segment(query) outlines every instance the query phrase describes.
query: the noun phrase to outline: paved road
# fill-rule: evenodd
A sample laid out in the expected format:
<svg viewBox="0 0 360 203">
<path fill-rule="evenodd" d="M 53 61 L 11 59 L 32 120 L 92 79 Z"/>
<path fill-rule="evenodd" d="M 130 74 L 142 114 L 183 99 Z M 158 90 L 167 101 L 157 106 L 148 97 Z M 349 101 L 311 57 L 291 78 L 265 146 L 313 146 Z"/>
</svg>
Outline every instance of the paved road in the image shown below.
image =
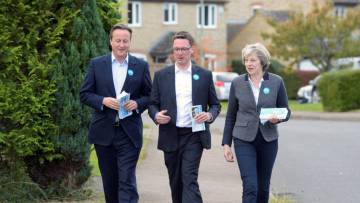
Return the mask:
<svg viewBox="0 0 360 203">
<path fill-rule="evenodd" d="M 299 203 L 336 203 L 340 202 L 353 203 L 360 202 L 360 122 L 351 122 L 316 120 L 302 120 L 294 119 L 280 125 L 279 153 L 274 167 L 271 190 L 275 194 L 283 194 L 292 196 Z M 235 164 L 228 164 L 224 161 L 220 145 L 225 117 L 219 117 L 212 126 L 213 138 L 213 149 L 205 151 L 201 162 L 199 182 L 205 203 L 241 203 L 241 183 L 238 170 Z M 164 165 L 162 152 L 156 149 L 157 140 L 157 128 L 147 128 L 144 133 L 149 136 L 149 143 L 147 147 L 147 157 L 139 165 L 137 173 L 140 196 L 140 203 L 170 203 L 170 193 L 166 169 Z M 144 122 L 149 126 L 154 126 L 145 115 Z"/>
<path fill-rule="evenodd" d="M 350 122 L 334 121 L 293 119 L 286 123 L 279 125 L 280 136 L 279 143 L 279 150 L 273 173 L 272 182 L 272 190 L 273 194 L 288 195 L 292 196 L 299 203 L 335 203 L 342 202 L 351 203 L 360 202 L 360 122 Z M 224 125 L 224 117 L 219 117 L 214 124 L 213 128 L 218 129 L 222 129 Z"/>
<path fill-rule="evenodd" d="M 241 202 L 242 190 L 240 175 L 237 167 L 235 163 L 230 164 L 226 162 L 223 157 L 222 148 L 220 145 L 222 137 L 221 132 L 217 129 L 213 129 L 212 146 L 213 146 L 211 150 L 204 150 L 203 157 L 200 165 L 199 180 L 200 189 L 202 193 L 203 201 L 207 203 L 237 203 Z M 164 164 L 162 151 L 157 150 L 157 128 L 151 129 L 147 128 L 144 134 L 148 136 L 149 142 L 147 149 L 147 156 L 139 165 L 137 171 L 137 176 L 138 188 L 140 195 L 140 203 L 167 203 L 171 202 L 170 189 L 168 183 L 168 177 L 166 168 Z M 148 118 L 143 117 L 147 126 L 153 126 L 154 124 L 150 122 Z"/>
<path fill-rule="evenodd" d="M 342 202 L 351 203 L 360 202 L 360 122 L 323 121 L 315 120 L 291 120 L 280 127 L 279 152 L 274 171 L 272 182 L 273 193 L 292 194 L 299 203 L 335 203 Z"/>
</svg>

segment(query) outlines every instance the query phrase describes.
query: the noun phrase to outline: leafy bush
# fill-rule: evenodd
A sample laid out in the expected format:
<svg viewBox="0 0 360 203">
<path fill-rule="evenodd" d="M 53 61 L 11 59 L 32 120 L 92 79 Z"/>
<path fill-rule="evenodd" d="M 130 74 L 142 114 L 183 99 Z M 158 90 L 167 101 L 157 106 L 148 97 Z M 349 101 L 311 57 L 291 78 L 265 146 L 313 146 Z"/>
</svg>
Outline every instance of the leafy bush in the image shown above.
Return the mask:
<svg viewBox="0 0 360 203">
<path fill-rule="evenodd" d="M 282 69 L 282 70 L 279 74 L 283 79 L 284 81 L 288 96 L 289 99 L 296 99 L 297 95 L 297 92 L 301 85 L 299 76 L 297 74 L 293 69 L 289 68 L 284 68 L 286 69 Z"/>
<path fill-rule="evenodd" d="M 238 73 L 238 74 L 242 74 L 246 73 L 246 69 L 244 64 L 243 64 L 241 60 L 232 60 L 231 63 L 231 67 L 232 71 Z"/>
<path fill-rule="evenodd" d="M 108 52 L 108 31 L 103 28 L 102 19 L 108 28 L 115 21 L 113 17 L 117 11 L 113 9 L 119 3 L 112 3 L 107 0 L 98 0 L 102 7 L 97 7 L 96 0 L 50 0 L 46 1 L 38 0 L 29 1 L 25 0 L 1 0 L 0 5 L 0 141 L 0 202 L 17 202 L 25 202 L 39 199 L 73 197 L 90 175 L 91 168 L 89 162 L 90 146 L 87 141 L 87 129 L 90 114 L 90 110 L 81 105 L 79 99 L 79 90 L 90 58 Z M 39 195 L 35 195 L 35 191 L 39 191 Z"/>
<path fill-rule="evenodd" d="M 4 203 L 9 202 L 20 202 L 24 203 L 31 202 L 39 202 L 40 199 L 47 199 L 46 195 L 42 189 L 35 183 L 29 178 L 26 172 L 26 168 L 23 163 L 18 161 L 11 163 L 7 160 L 0 160 L 0 202 Z"/>
<path fill-rule="evenodd" d="M 24 0 L 14 1 L 6 0 L 8 1 L 1 1 L 0 8 L 0 34 L 0 43 L 1 47 L 0 64 L 0 124 L 1 128 L 0 135 L 0 153 L 5 155 L 8 158 L 17 158 L 32 155 L 36 152 L 41 152 L 41 156 L 38 157 L 38 161 L 51 160 L 60 156 L 54 153 L 54 143 L 51 142 L 51 137 L 58 133 L 58 127 L 51 115 L 51 111 L 50 106 L 55 102 L 56 83 L 50 79 L 55 67 L 49 63 L 59 53 L 57 49 L 65 26 L 68 22 L 72 15 L 69 9 L 53 10 L 63 2 L 59 1 L 45 1 L 37 0 L 30 3 Z"/>
<path fill-rule="evenodd" d="M 342 112 L 343 111 L 347 111 L 356 109 L 360 109 L 360 82 L 359 84 L 360 78 L 360 70 L 345 70 L 343 71 L 331 72 L 323 74 L 318 83 L 318 88 L 322 103 L 325 111 L 329 111 L 334 112 L 338 111 Z"/>
<path fill-rule="evenodd" d="M 78 13 L 77 15 L 66 28 L 59 49 L 59 55 L 51 61 L 55 68 L 53 73 L 52 78 L 56 83 L 56 88 L 55 101 L 52 106 L 51 110 L 51 114 L 59 128 L 58 133 L 51 141 L 55 144 L 55 152 L 62 154 L 62 159 L 47 161 L 43 164 L 39 164 L 35 161 L 37 156 L 27 157 L 26 161 L 29 171 L 31 177 L 45 189 L 50 198 L 81 199 L 88 193 L 81 190 L 81 186 L 87 181 L 91 174 L 91 167 L 89 164 L 90 146 L 87 140 L 88 128 L 90 117 L 90 108 L 80 105 L 79 92 L 90 58 L 108 53 L 108 47 L 109 41 L 107 33 L 109 31 L 104 29 L 101 17 L 97 11 L 99 10 L 95 0 L 85 0 L 81 5 L 74 2 L 68 3 L 67 7 Z"/>
<path fill-rule="evenodd" d="M 47 1 L 35 0 L 30 2 L 25 0 L 14 1 L 5 0 L 0 2 L 0 44 L 1 48 L 0 63 L 0 155 L 2 161 L 1 171 L 9 175 L 2 178 L 1 198 L 3 202 L 15 200 L 21 202 L 22 199 L 29 201 L 38 197 L 32 195 L 31 188 L 40 188 L 37 183 L 33 182 L 28 173 L 28 169 L 23 161 L 26 157 L 34 156 L 39 164 L 64 157 L 56 150 L 56 144 L 51 140 L 59 133 L 59 128 L 52 115 L 52 107 L 55 103 L 56 81 L 51 79 L 55 68 L 50 62 L 60 54 L 58 48 L 66 26 L 73 17 L 71 10 L 62 6 L 65 1 Z"/>
</svg>

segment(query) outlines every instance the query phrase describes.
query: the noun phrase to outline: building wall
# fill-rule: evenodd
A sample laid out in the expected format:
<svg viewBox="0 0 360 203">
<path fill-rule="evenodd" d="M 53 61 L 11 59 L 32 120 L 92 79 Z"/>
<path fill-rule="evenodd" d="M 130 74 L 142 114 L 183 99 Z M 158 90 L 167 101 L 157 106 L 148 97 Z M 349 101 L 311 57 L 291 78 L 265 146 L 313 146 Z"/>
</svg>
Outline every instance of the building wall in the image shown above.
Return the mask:
<svg viewBox="0 0 360 203">
<path fill-rule="evenodd" d="M 230 65 L 232 60 L 241 60 L 242 55 L 241 57 L 242 49 L 246 46 L 244 45 L 256 43 L 258 42 L 263 44 L 268 48 L 271 42 L 268 40 L 264 40 L 261 35 L 263 33 L 273 33 L 274 29 L 266 22 L 268 18 L 260 13 L 258 13 L 250 19 L 246 26 L 242 29 L 239 33 L 228 45 L 228 62 Z M 272 58 L 278 61 L 282 64 L 286 66 L 290 66 L 290 63 L 286 61 L 282 60 L 278 58 Z M 295 68 L 295 66 L 292 67 Z"/>
<path fill-rule="evenodd" d="M 286 10 L 297 11 L 307 13 L 310 11 L 314 0 L 257 0 L 259 1 L 253 0 L 229 0 L 229 3 L 226 5 L 227 19 L 228 22 L 246 22 L 253 14 L 253 6 L 257 5 L 261 5 L 263 9 L 270 10 Z M 320 4 L 326 2 L 326 0 L 317 0 L 316 2 Z"/>
<path fill-rule="evenodd" d="M 178 3 L 178 23 L 175 25 L 169 25 L 163 24 L 163 3 L 155 2 L 141 2 L 141 9 L 142 11 L 141 16 L 142 22 L 140 27 L 132 27 L 133 31 L 133 36 L 131 48 L 131 51 L 146 54 L 148 54 L 150 48 L 157 42 L 162 35 L 168 31 L 180 31 L 182 30 L 189 31 L 195 39 L 196 43 L 205 45 L 202 47 L 206 52 L 216 54 L 218 57 L 216 70 L 221 70 L 226 68 L 226 60 L 227 62 L 226 53 L 227 48 L 226 35 L 226 29 L 224 9 L 221 4 L 218 8 L 217 28 L 213 29 L 206 29 L 208 28 L 201 29 L 197 28 L 197 22 L 196 18 L 197 14 L 197 9 L 196 4 L 184 3 Z M 148 55 L 148 61 L 151 66 L 152 72 L 160 68 L 154 64 L 152 58 Z"/>
<path fill-rule="evenodd" d="M 261 35 L 262 32 L 270 33 L 274 31 L 274 30 L 267 22 L 267 18 L 261 14 L 256 14 L 255 16 L 251 18 L 247 24 L 243 28 L 235 38 L 229 43 L 228 48 L 228 59 L 231 63 L 232 60 L 240 60 L 241 58 L 241 51 L 245 46 L 245 45 L 254 43 L 259 42 L 267 46 L 269 43 L 269 41 L 264 41 Z"/>
<path fill-rule="evenodd" d="M 282 10 L 303 12 L 305 13 L 310 12 L 313 4 L 313 0 L 298 0 L 294 1 L 288 0 L 266 0 L 261 1 L 239 0 L 231 0 L 227 5 L 227 15 L 229 20 L 234 19 L 232 20 L 241 21 L 245 19 L 246 24 L 232 40 L 228 44 L 228 64 L 231 64 L 231 60 L 241 60 L 241 50 L 246 46 L 244 45 L 258 42 L 263 43 L 266 47 L 270 44 L 269 40 L 266 41 L 262 38 L 261 33 L 271 33 L 275 31 L 267 22 L 267 17 L 259 12 L 253 16 L 251 7 L 255 4 L 261 4 L 264 6 L 262 8 L 266 10 Z M 275 59 L 287 66 L 290 65 L 289 62 L 277 59 Z M 326 0 L 318 0 L 317 3 L 322 4 L 326 2 Z"/>
</svg>

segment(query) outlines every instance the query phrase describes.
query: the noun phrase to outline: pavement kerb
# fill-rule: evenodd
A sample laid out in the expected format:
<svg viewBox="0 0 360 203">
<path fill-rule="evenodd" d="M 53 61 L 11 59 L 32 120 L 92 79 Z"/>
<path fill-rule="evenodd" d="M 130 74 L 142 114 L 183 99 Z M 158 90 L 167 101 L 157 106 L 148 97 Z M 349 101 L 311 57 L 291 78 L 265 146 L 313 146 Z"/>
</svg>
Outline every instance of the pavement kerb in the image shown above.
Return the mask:
<svg viewBox="0 0 360 203">
<path fill-rule="evenodd" d="M 322 120 L 341 121 L 360 121 L 360 111 L 352 112 L 300 112 L 294 111 L 296 112 L 292 112 L 290 120 L 291 119 L 299 119 L 318 120 Z M 221 111 L 220 116 L 226 116 L 226 112 L 222 112 Z"/>
</svg>

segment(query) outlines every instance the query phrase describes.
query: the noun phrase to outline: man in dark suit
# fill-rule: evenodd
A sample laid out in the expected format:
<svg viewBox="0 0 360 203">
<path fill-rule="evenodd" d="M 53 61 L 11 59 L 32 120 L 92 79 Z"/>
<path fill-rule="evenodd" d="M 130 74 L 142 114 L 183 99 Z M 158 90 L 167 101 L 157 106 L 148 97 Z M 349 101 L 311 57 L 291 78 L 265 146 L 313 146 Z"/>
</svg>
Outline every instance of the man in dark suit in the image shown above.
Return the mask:
<svg viewBox="0 0 360 203">
<path fill-rule="evenodd" d="M 175 34 L 173 38 L 173 51 L 175 64 L 165 68 L 155 73 L 151 98 L 151 103 L 149 107 L 149 114 L 156 124 L 159 124 L 159 131 L 158 148 L 164 151 L 165 164 L 168 170 L 172 199 L 173 203 L 197 203 L 202 202 L 202 199 L 197 179 L 203 148 L 210 149 L 210 138 L 209 123 L 213 122 L 220 111 L 220 105 L 216 95 L 211 72 L 191 63 L 191 56 L 193 52 L 193 45 L 194 41 L 191 35 L 187 32 L 182 31 Z M 195 105 L 201 105 L 203 111 L 195 117 L 195 121 L 199 123 L 205 122 L 205 130 L 196 132 L 192 132 L 191 108 Z"/>
<path fill-rule="evenodd" d="M 139 197 L 137 192 L 135 172 L 136 164 L 138 160 L 142 143 L 142 134 L 143 126 L 141 118 L 141 113 L 146 110 L 150 101 L 151 83 L 148 64 L 144 61 L 130 55 L 129 50 L 132 31 L 129 27 L 121 24 L 117 24 L 110 30 L 110 42 L 113 53 L 92 59 L 85 79 L 80 92 L 80 101 L 94 109 L 91 122 L 89 129 L 89 142 L 94 144 L 98 159 L 103 182 L 106 202 L 111 203 L 129 203 L 138 202 Z M 118 100 L 116 98 L 124 91 L 130 94 L 130 100 L 124 104 L 124 108 L 129 111 L 133 114 L 123 119 L 119 119 L 118 111 L 120 107 Z"/>
</svg>

